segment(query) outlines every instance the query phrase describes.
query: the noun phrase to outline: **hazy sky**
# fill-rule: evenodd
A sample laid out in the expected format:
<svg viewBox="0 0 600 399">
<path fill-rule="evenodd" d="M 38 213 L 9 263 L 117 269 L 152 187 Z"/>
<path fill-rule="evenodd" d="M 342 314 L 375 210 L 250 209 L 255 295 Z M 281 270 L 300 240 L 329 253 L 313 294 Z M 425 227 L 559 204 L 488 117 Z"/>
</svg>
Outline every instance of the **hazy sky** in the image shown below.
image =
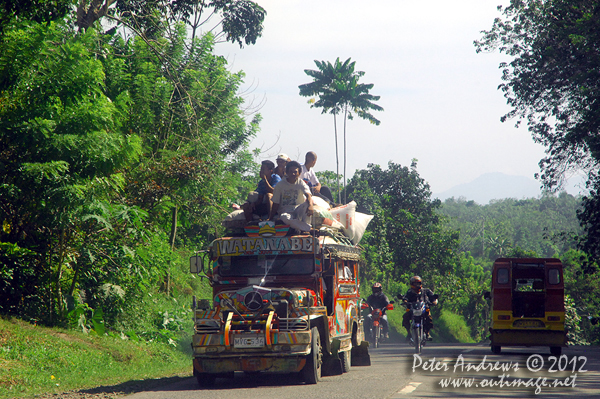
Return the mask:
<svg viewBox="0 0 600 399">
<path fill-rule="evenodd" d="M 370 93 L 382 96 L 378 103 L 386 110 L 374 114 L 382 122 L 379 127 L 357 118 L 347 124 L 347 177 L 351 177 L 356 169 L 365 169 L 368 163 L 376 163 L 385 168 L 389 160 L 409 167 L 412 158 L 418 159 L 418 171 L 436 193 L 470 181 L 487 172 L 499 172 L 533 178 L 545 148 L 534 143 L 526 128 L 514 128 L 514 121 L 501 123 L 500 118 L 508 109 L 504 97 L 497 87 L 501 83 L 498 63 L 508 59 L 502 54 L 476 54 L 473 41 L 481 37 L 481 31 L 489 29 L 498 13 L 496 6 L 508 2 L 500 0 L 378 0 L 366 1 L 344 0 L 257 0 L 267 11 L 263 35 L 256 44 L 242 49 L 235 45 L 220 44 L 215 51 L 227 57 L 233 71 L 243 70 L 246 74 L 245 97 L 249 106 L 259 106 L 263 119 L 261 131 L 251 146 L 264 149 L 263 159 L 274 158 L 279 151 L 301 161 L 305 152 L 312 150 L 318 154 L 317 170 L 336 170 L 333 117 L 309 106 L 306 98 L 299 96 L 298 85 L 312 81 L 303 69 L 317 69 L 314 60 L 333 61 L 350 57 L 356 62 L 356 69 L 366 72 L 360 82 L 375 84 Z M 340 174 L 343 166 L 341 124 L 339 118 Z"/>
</svg>

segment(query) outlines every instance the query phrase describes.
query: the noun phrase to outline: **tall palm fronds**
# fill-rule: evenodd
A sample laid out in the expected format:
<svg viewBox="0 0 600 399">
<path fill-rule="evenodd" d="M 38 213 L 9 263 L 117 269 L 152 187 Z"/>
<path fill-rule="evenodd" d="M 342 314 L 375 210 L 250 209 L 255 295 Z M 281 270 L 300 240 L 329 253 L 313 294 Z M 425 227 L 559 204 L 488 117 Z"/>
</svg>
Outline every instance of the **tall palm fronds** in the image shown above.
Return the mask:
<svg viewBox="0 0 600 399">
<path fill-rule="evenodd" d="M 349 58 L 342 63 L 338 57 L 334 63 L 314 60 L 318 70 L 305 70 L 304 72 L 313 79 L 313 81 L 299 86 L 301 96 L 310 97 L 317 96 L 316 101 L 313 97 L 309 102 L 312 108 L 322 108 L 322 113 L 331 113 L 334 118 L 334 125 L 336 156 L 336 172 L 339 176 L 339 159 L 337 131 L 337 115 L 343 112 L 344 120 L 344 203 L 346 202 L 346 120 L 353 120 L 354 115 L 367 120 L 376 125 L 380 124 L 379 120 L 372 115 L 370 111 L 383 111 L 382 107 L 374 103 L 381 98 L 368 93 L 375 85 L 359 83 L 359 79 L 366 73 L 362 71 L 355 71 L 355 63 Z M 341 195 L 338 182 L 338 202 L 341 202 Z"/>
</svg>

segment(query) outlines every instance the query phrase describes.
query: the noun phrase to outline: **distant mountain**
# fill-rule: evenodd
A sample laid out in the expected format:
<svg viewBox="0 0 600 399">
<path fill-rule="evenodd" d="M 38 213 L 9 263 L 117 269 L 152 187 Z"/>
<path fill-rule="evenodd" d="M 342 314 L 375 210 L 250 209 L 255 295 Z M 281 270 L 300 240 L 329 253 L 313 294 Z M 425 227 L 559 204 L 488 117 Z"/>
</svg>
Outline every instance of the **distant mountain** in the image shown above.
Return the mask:
<svg viewBox="0 0 600 399">
<path fill-rule="evenodd" d="M 484 205 L 493 199 L 516 198 L 516 199 L 531 198 L 538 198 L 541 194 L 540 183 L 532 179 L 522 176 L 516 176 L 508 175 L 498 172 L 483 174 L 469 183 L 461 184 L 443 192 L 433 194 L 434 198 L 438 198 L 443 201 L 448 198 L 453 197 L 457 199 L 463 197 L 469 200 L 473 200 L 479 204 Z"/>
</svg>

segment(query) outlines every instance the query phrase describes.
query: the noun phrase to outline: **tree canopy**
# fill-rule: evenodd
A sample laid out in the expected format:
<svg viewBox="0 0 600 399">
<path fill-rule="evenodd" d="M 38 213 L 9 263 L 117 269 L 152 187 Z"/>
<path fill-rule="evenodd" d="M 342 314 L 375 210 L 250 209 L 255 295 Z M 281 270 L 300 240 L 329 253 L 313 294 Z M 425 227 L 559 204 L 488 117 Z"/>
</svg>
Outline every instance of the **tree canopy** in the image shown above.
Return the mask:
<svg viewBox="0 0 600 399">
<path fill-rule="evenodd" d="M 257 130 L 260 116 L 247 117 L 238 90 L 244 74 L 229 72 L 225 58 L 213 54 L 214 37 L 209 33 L 191 42 L 183 24 L 162 20 L 161 26 L 170 30 L 155 40 L 142 33 L 122 36 L 117 30 L 102 32 L 92 25 L 81 32 L 66 19 L 42 24 L 15 17 L 0 39 L 0 223 L 0 312 L 63 326 L 76 309 L 104 309 L 104 315 L 113 323 L 123 319 L 119 307 L 133 306 L 144 300 L 144 293 L 161 286 L 164 277 L 166 292 L 171 292 L 172 258 L 177 256 L 168 250 L 198 246 L 218 234 L 218 222 L 233 201 L 239 201 L 243 178 L 254 164 L 246 145 Z M 145 256 L 147 244 L 156 247 L 156 253 Z M 153 257 L 164 254 L 167 261 L 155 263 Z"/>
<path fill-rule="evenodd" d="M 312 77 L 313 81 L 299 86 L 300 95 L 307 97 L 317 96 L 318 100 L 310 99 L 311 107 L 322 108 L 322 113 L 331 113 L 334 118 L 334 123 L 337 175 L 339 175 L 339 160 L 336 115 L 343 113 L 344 125 L 343 129 L 344 153 L 344 165 L 343 170 L 344 188 L 346 184 L 346 119 L 352 120 L 354 114 L 376 125 L 380 124 L 379 120 L 372 115 L 370 111 L 383 111 L 382 107 L 373 102 L 379 100 L 381 96 L 374 96 L 368 92 L 375 86 L 371 84 L 358 83 L 360 78 L 366 73 L 362 71 L 355 71 L 356 62 L 352 62 L 350 57 L 342 63 L 338 57 L 334 63 L 315 60 L 318 70 L 304 70 L 308 76 Z M 346 201 L 346 193 L 344 189 L 344 204 Z M 338 193 L 338 203 L 342 201 Z"/>
<path fill-rule="evenodd" d="M 599 219 L 595 206 L 600 180 L 598 176 L 600 164 L 600 33 L 597 28 L 600 22 L 600 7 L 597 2 L 589 0 L 512 0 L 508 6 L 499 8 L 503 16 L 496 18 L 491 29 L 483 32 L 483 38 L 474 42 L 478 52 L 497 50 L 513 58 L 510 62 L 500 64 L 503 82 L 500 87 L 512 109 L 502 117 L 503 121 L 515 118 L 526 121 L 535 141 L 546 146 L 546 157 L 540 161 L 541 173 L 540 178 L 548 189 L 558 189 L 568 170 L 580 168 L 588 172 L 588 186 L 592 189 L 588 200 L 584 201 L 584 210 L 580 215 L 583 226 L 587 228 L 588 236 L 584 244 L 587 250 L 600 254 L 600 237 L 596 226 Z"/>
</svg>

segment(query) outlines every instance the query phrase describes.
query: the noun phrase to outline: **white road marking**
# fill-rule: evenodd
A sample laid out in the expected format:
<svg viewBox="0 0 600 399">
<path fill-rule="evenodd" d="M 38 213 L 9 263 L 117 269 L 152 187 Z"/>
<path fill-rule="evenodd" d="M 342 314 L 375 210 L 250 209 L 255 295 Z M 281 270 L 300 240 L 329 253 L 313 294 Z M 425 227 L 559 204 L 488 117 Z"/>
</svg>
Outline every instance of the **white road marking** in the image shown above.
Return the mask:
<svg viewBox="0 0 600 399">
<path fill-rule="evenodd" d="M 397 393 L 405 395 L 414 391 L 421 383 L 419 382 L 411 382 Z"/>
</svg>

